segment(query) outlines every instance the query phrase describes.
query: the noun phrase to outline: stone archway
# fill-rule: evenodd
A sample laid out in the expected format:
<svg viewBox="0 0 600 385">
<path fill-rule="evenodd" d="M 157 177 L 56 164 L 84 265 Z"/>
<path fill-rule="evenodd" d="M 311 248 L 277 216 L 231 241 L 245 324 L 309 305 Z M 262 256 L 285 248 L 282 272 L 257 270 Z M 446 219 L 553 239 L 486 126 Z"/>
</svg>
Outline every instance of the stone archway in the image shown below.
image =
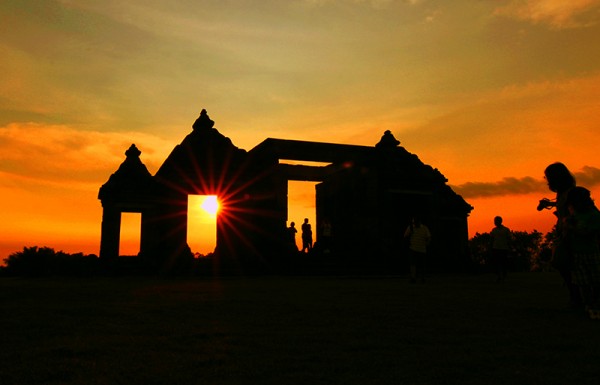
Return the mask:
<svg viewBox="0 0 600 385">
<path fill-rule="evenodd" d="M 147 242 L 144 236 L 143 224 L 147 215 L 154 209 L 158 187 L 156 182 L 140 159 L 141 152 L 133 143 L 125 153 L 126 159 L 118 169 L 100 189 L 98 197 L 101 201 L 103 208 L 101 231 L 100 257 L 104 259 L 112 259 L 119 256 L 119 250 L 121 231 L 121 213 L 140 213 L 142 217 L 142 225 L 140 237 L 140 252 L 144 251 L 144 246 Z"/>
</svg>

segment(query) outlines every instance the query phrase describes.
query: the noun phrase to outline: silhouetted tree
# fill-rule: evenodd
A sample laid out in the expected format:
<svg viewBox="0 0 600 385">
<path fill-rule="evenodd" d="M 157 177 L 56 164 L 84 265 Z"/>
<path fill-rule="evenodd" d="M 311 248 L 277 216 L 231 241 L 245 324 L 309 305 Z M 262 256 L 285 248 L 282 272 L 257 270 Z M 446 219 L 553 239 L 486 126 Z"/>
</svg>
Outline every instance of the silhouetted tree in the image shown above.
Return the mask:
<svg viewBox="0 0 600 385">
<path fill-rule="evenodd" d="M 535 230 L 530 233 L 523 231 L 513 231 L 513 269 L 516 271 L 531 271 L 533 265 L 532 261 L 539 253 L 541 244 L 543 240 L 543 234 Z"/>
<path fill-rule="evenodd" d="M 490 256 L 491 245 L 492 239 L 490 233 L 476 233 L 474 237 L 469 240 L 469 250 L 472 261 L 476 268 L 485 268 L 489 266 L 491 261 L 490 262 L 491 254 Z"/>
<path fill-rule="evenodd" d="M 53 248 L 32 246 L 34 247 L 24 247 L 22 251 L 13 253 L 4 259 L 5 267 L 2 269 L 4 274 L 16 276 L 31 276 L 36 277 L 58 275 L 89 275 L 95 273 L 98 268 L 98 258 L 94 255 L 85 255 L 82 253 L 69 254 L 62 251 L 55 251 Z"/>
<path fill-rule="evenodd" d="M 531 263 L 532 263 L 531 268 L 532 271 L 547 271 L 551 269 L 552 255 L 552 251 L 554 247 L 558 237 L 556 226 L 554 226 L 552 230 L 545 235 L 539 245 L 537 253 L 532 256 Z"/>
<path fill-rule="evenodd" d="M 510 260 L 511 270 L 516 271 L 537 271 L 548 268 L 545 261 L 549 261 L 548 253 L 551 249 L 552 237 L 550 233 L 545 236 L 536 230 L 532 232 L 518 231 L 512 231 L 512 238 Z M 469 249 L 472 261 L 476 267 L 485 270 L 489 269 L 491 264 L 491 243 L 492 241 L 490 233 L 477 233 L 469 241 Z"/>
</svg>

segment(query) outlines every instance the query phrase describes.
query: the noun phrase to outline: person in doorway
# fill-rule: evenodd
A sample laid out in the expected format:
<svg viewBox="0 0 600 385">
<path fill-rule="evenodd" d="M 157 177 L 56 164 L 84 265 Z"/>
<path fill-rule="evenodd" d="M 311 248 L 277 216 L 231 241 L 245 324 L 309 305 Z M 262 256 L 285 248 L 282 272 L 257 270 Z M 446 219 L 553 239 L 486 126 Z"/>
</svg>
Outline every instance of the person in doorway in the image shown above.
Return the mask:
<svg viewBox="0 0 600 385">
<path fill-rule="evenodd" d="M 304 222 L 301 226 L 301 228 L 302 234 L 301 234 L 303 246 L 302 247 L 302 253 L 306 252 L 307 253 L 311 251 L 312 250 L 313 242 L 311 223 L 310 225 L 309 222 L 308 218 L 304 218 Z"/>
<path fill-rule="evenodd" d="M 289 227 L 287 229 L 287 241 L 289 248 L 290 252 L 294 254 L 298 252 L 298 249 L 296 243 L 296 233 L 298 232 L 295 226 L 295 222 L 291 222 Z"/>
<path fill-rule="evenodd" d="M 497 281 L 502 283 L 505 279 L 507 274 L 508 262 L 508 256 L 510 249 L 512 234 L 509 228 L 503 225 L 503 218 L 497 215 L 494 219 L 495 226 L 490 233 L 492 240 L 491 248 L 492 250 L 492 262 L 497 275 Z"/>
<path fill-rule="evenodd" d="M 414 216 L 410 225 L 409 224 L 403 236 L 408 240 L 410 275 L 410 283 L 415 283 L 418 277 L 423 284 L 425 281 L 425 266 L 427 249 L 431 240 L 431 234 L 427 226 L 422 223 L 419 217 Z"/>
</svg>

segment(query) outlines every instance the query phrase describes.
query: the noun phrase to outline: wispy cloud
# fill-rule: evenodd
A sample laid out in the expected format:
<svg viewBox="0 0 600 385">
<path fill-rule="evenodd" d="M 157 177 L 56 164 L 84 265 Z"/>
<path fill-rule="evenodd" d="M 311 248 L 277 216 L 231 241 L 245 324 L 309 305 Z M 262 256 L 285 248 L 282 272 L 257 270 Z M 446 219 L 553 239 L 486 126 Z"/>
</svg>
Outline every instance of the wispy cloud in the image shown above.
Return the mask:
<svg viewBox="0 0 600 385">
<path fill-rule="evenodd" d="M 3 176 L 0 185 L 26 189 L 39 188 L 40 184 L 69 187 L 99 188 L 125 159 L 124 151 L 134 142 L 142 151 L 142 160 L 151 172 L 156 170 L 174 145 L 154 136 L 137 132 L 122 133 L 87 131 L 80 131 L 67 126 L 30 124 L 11 124 L 0 128 L 0 172 Z"/>
<path fill-rule="evenodd" d="M 517 178 L 511 177 L 507 177 L 497 182 L 469 182 L 456 186 L 452 186 L 453 190 L 465 198 L 470 198 L 491 197 L 520 194 L 525 194 L 533 192 L 542 191 L 547 188 L 543 180 L 539 180 L 532 177 Z"/>
<path fill-rule="evenodd" d="M 477 182 L 471 182 L 451 187 L 455 190 L 454 191 L 465 198 L 485 198 L 512 195 L 517 195 L 541 192 L 539 193 L 549 192 L 545 180 L 537 179 L 529 176 L 521 178 L 507 177 L 497 182 L 487 182 L 483 183 Z M 581 171 L 573 173 L 578 185 L 591 188 L 600 184 L 600 168 L 589 166 L 584 166 Z"/>
<path fill-rule="evenodd" d="M 589 166 L 585 166 L 580 172 L 574 173 L 576 180 L 578 185 L 586 187 L 592 187 L 600 184 L 600 169 L 593 167 Z"/>
<path fill-rule="evenodd" d="M 423 0 L 305 0 L 306 3 L 313 5 L 320 6 L 333 3 L 350 3 L 359 4 L 364 3 L 372 5 L 375 8 L 383 8 L 390 4 L 395 3 L 407 4 L 414 5 L 421 2 Z"/>
<path fill-rule="evenodd" d="M 528 21 L 536 24 L 541 23 L 549 24 L 551 27 L 559 29 L 580 27 L 596 23 L 599 13 L 589 12 L 600 7 L 600 0 L 513 0 L 507 5 L 496 9 L 495 13 L 498 15 L 506 16 Z"/>
</svg>

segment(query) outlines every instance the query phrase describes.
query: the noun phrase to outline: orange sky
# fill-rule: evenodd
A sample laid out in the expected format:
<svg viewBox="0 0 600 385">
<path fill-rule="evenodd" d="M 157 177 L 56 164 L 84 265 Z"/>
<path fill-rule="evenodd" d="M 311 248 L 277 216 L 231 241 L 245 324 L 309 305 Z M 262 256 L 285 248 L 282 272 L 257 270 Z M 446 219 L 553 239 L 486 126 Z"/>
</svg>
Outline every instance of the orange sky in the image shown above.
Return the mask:
<svg viewBox="0 0 600 385">
<path fill-rule="evenodd" d="M 70 252 L 98 253 L 101 213 L 97 191 L 124 159 L 124 151 L 135 142 L 149 171 L 153 174 L 173 148 L 188 134 L 201 109 L 206 107 L 218 130 L 247 151 L 268 137 L 366 145 L 375 145 L 385 130 L 391 130 L 405 148 L 446 175 L 450 184 L 475 208 L 469 222 L 471 234 L 491 229 L 493 215 L 505 216 L 505 224 L 514 229 L 548 231 L 554 222 L 550 212 L 536 212 L 537 199 L 551 196 L 542 181 L 543 169 L 550 163 L 561 160 L 575 173 L 579 183 L 590 188 L 596 198 L 600 195 L 600 52 L 597 48 L 600 31 L 600 0 L 480 0 L 344 0 L 118 1 L 68 0 L 40 1 L 4 0 L 0 5 L 0 181 L 0 258 L 25 246 L 47 246 Z M 313 209 L 300 190 L 292 201 L 291 218 L 298 223 Z"/>
</svg>

